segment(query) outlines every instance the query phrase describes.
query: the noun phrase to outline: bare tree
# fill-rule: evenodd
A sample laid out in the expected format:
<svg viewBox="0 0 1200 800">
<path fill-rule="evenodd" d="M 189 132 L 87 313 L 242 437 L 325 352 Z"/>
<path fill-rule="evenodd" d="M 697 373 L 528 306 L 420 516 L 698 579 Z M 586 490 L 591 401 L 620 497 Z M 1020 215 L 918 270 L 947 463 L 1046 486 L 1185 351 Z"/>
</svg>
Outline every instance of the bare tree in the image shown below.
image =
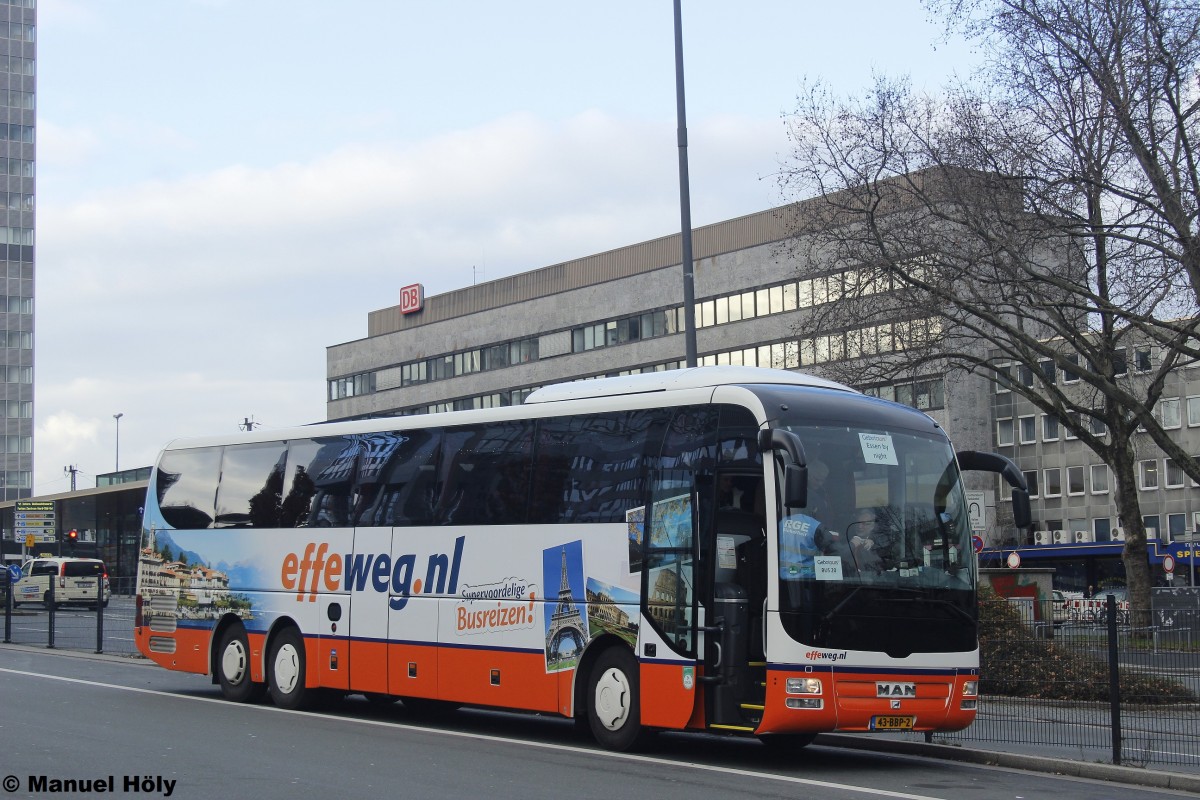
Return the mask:
<svg viewBox="0 0 1200 800">
<path fill-rule="evenodd" d="M 810 329 L 845 331 L 839 378 L 860 384 L 936 370 L 989 375 L 1064 425 L 1112 469 L 1119 521 L 1126 533 L 1124 560 L 1134 605 L 1148 610 L 1150 581 L 1146 537 L 1137 496 L 1135 431 L 1141 430 L 1194 480 L 1200 481 L 1200 464 L 1168 435 L 1153 410 L 1172 371 L 1200 359 L 1200 245 L 1196 151 L 1200 16 L 1194 3 L 1146 0 L 929 0 L 928 7 L 977 40 L 989 57 L 979 74 L 934 97 L 916 95 L 905 81 L 880 78 L 864 97 L 838 101 L 817 83 L 802 94 L 788 120 L 793 146 L 780 183 L 791 196 L 821 195 L 823 202 L 796 204 L 795 235 L 786 245 L 805 270 L 825 269 L 829 302 L 817 307 Z M 1157 352 L 1130 369 L 1127 352 Z"/>
</svg>

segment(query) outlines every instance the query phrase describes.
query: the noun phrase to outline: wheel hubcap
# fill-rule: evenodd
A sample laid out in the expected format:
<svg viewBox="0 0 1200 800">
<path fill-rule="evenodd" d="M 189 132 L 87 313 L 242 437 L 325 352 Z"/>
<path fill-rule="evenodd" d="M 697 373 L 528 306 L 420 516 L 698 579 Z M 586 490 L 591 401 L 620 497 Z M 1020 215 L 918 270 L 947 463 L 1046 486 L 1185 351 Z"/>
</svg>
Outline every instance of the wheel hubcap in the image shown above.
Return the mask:
<svg viewBox="0 0 1200 800">
<path fill-rule="evenodd" d="M 295 647 L 291 643 L 282 645 L 277 652 L 274 663 L 274 675 L 276 687 L 284 694 L 290 694 L 296 687 L 300 678 L 299 655 Z"/>
<path fill-rule="evenodd" d="M 629 715 L 630 684 L 623 672 L 615 668 L 610 668 L 599 677 L 595 690 L 594 707 L 597 718 L 608 730 L 616 731 L 622 727 Z"/>
<path fill-rule="evenodd" d="M 230 685 L 237 685 L 243 680 L 246 674 L 247 662 L 246 650 L 241 642 L 236 640 L 229 643 L 222 654 L 222 673 Z"/>
</svg>

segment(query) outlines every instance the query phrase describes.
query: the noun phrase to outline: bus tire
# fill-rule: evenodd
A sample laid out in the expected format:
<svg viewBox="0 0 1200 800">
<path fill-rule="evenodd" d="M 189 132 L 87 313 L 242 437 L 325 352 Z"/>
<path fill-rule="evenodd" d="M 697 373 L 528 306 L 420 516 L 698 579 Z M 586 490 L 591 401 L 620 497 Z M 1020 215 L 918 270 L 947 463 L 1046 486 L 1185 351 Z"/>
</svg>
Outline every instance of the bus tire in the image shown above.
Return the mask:
<svg viewBox="0 0 1200 800">
<path fill-rule="evenodd" d="M 288 627 L 281 631 L 272 641 L 268 663 L 268 685 L 271 698 L 277 707 L 290 710 L 298 710 L 306 708 L 315 697 L 315 693 L 305 685 L 306 656 L 303 638 L 295 627 Z"/>
<path fill-rule="evenodd" d="M 261 698 L 266 688 L 264 684 L 251 681 L 251 658 L 248 640 L 244 627 L 240 624 L 229 626 L 223 631 L 217 651 L 215 668 L 223 697 L 233 702 L 250 702 Z"/>
<path fill-rule="evenodd" d="M 611 647 L 600 654 L 589 673 L 587 695 L 587 713 L 592 735 L 599 744 L 607 749 L 618 751 L 633 750 L 645 743 L 645 736 L 640 723 L 640 697 L 637 660 L 627 648 L 618 646 Z"/>
</svg>

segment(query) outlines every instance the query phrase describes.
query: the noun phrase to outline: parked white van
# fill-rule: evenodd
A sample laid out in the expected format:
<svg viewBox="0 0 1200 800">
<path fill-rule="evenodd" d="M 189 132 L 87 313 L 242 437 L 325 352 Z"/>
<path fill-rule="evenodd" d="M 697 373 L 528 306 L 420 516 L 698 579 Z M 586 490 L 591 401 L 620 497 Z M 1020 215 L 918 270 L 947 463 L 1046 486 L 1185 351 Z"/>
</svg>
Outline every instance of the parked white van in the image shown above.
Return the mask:
<svg viewBox="0 0 1200 800">
<path fill-rule="evenodd" d="M 106 608 L 111 595 L 107 570 L 102 560 L 90 558 L 44 557 L 27 560 L 22 566 L 20 579 L 12 586 L 14 604 L 27 603 L 42 603 L 49 607 L 51 601 L 50 584 L 54 584 L 53 601 L 55 605 L 72 604 L 85 604 L 95 607 L 98 593 L 98 580 L 103 582 L 103 604 Z"/>
</svg>

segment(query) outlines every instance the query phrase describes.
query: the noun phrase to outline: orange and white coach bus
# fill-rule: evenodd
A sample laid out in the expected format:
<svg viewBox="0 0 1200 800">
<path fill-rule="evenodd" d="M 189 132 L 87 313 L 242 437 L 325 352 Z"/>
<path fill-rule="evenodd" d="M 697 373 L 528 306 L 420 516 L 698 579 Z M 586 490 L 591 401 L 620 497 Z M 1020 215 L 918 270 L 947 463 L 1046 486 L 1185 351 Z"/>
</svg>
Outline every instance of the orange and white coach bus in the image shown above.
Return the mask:
<svg viewBox="0 0 1200 800">
<path fill-rule="evenodd" d="M 166 668 L 210 675 L 230 701 L 247 701 L 269 693 L 275 705 L 291 710 L 352 693 L 420 711 L 466 705 L 574 716 L 607 748 L 630 749 L 649 731 L 686 729 L 747 735 L 799 747 L 823 731 L 957 730 L 973 722 L 978 684 L 976 569 L 960 468 L 1001 472 L 1014 487 L 1014 510 L 1028 509 L 1020 474 L 1004 457 L 954 452 L 943 430 L 924 413 L 803 374 L 742 367 L 709 367 L 547 386 L 516 407 L 346 422 L 170 443 L 156 463 L 146 500 L 138 579 L 136 639 L 142 654 Z"/>
</svg>

